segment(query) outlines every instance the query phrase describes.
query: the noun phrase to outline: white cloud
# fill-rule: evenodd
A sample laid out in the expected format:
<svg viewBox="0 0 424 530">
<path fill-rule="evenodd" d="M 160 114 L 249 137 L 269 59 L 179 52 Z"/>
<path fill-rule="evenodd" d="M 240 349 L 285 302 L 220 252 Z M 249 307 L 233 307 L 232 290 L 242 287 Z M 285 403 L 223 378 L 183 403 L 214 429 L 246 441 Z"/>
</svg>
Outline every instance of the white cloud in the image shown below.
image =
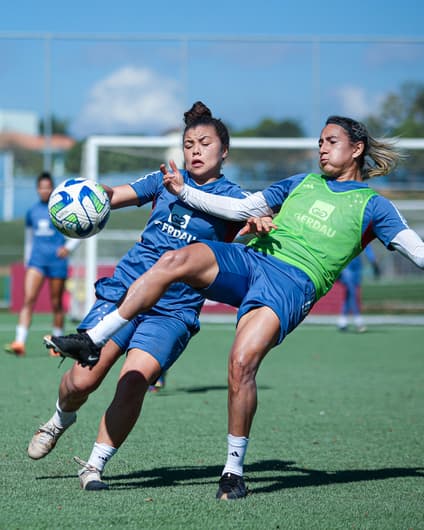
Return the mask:
<svg viewBox="0 0 424 530">
<path fill-rule="evenodd" d="M 349 116 L 351 116 L 357 119 L 361 119 L 370 114 L 374 113 L 379 106 L 383 98 L 383 95 L 369 95 L 364 88 L 350 85 L 340 87 L 333 92 L 336 100 L 336 106 L 340 108 L 340 113 Z"/>
<path fill-rule="evenodd" d="M 73 128 L 79 136 L 96 133 L 108 134 L 131 133 L 137 133 L 158 134 L 169 128 L 181 126 L 183 115 L 182 104 L 178 96 L 179 86 L 175 80 L 161 76 L 149 69 L 126 66 L 114 72 L 107 77 L 97 82 L 90 91 L 88 98 L 75 123 Z"/>
</svg>

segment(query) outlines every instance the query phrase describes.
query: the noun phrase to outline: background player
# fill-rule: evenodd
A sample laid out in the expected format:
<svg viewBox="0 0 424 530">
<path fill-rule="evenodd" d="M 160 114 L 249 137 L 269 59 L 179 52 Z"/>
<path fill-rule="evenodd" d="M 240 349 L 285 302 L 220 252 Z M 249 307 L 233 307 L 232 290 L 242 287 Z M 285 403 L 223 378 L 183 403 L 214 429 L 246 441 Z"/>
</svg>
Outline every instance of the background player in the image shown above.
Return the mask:
<svg viewBox="0 0 424 530">
<path fill-rule="evenodd" d="M 364 252 L 352 260 L 343 270 L 338 280 L 344 286 L 343 301 L 341 311 L 338 321 L 338 329 L 341 331 L 347 331 L 349 323 L 349 316 L 352 316 L 354 327 L 359 334 L 367 331 L 361 311 L 360 293 L 359 290 L 362 280 L 363 258 L 366 257 L 371 265 L 373 270 L 374 277 L 377 278 L 380 276 L 380 269 L 375 255 L 370 244 L 364 250 Z"/>
<path fill-rule="evenodd" d="M 62 335 L 64 326 L 63 296 L 65 289 L 65 283 L 68 276 L 68 257 L 71 251 L 75 249 L 80 241 L 68 239 L 55 228 L 49 216 L 48 207 L 48 202 L 54 187 L 53 177 L 47 172 L 42 172 L 37 179 L 37 192 L 40 200 L 32 206 L 26 214 L 25 223 L 25 233 L 24 260 L 26 267 L 24 283 L 24 302 L 19 314 L 18 324 L 16 328 L 15 340 L 10 344 L 5 345 L 5 350 L 18 356 L 25 356 L 25 345 L 32 320 L 33 310 L 45 280 L 49 281 L 50 298 L 53 316 L 53 334 Z"/>
</svg>

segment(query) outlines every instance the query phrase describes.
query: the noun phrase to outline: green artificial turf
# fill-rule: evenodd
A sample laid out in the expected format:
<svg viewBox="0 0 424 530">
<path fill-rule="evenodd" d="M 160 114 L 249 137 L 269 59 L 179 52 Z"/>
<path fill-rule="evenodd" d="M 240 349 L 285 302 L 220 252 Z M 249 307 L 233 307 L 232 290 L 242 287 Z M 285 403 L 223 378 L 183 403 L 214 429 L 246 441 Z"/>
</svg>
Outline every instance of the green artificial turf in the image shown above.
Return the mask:
<svg viewBox="0 0 424 530">
<path fill-rule="evenodd" d="M 303 325 L 267 356 L 258 373 L 259 402 L 245 463 L 245 477 L 251 493 L 244 501 L 218 502 L 214 497 L 226 453 L 226 380 L 227 356 L 234 333 L 233 325 L 204 324 L 202 332 L 193 339 L 184 355 L 169 372 L 164 391 L 147 395 L 142 416 L 126 442 L 107 466 L 104 477 L 110 486 L 110 491 L 88 492 L 80 490 L 73 455 L 87 459 L 96 436 L 99 419 L 113 395 L 120 366 L 116 366 L 100 388 L 80 411 L 77 422 L 60 440 L 55 450 L 43 460 L 31 461 L 25 451 L 34 430 L 53 414 L 60 377 L 72 363 L 66 359 L 62 366 L 41 347 L 42 334 L 50 331 L 48 317 L 36 314 L 25 359 L 3 354 L 0 381 L 0 412 L 3 440 L 0 449 L 0 529 L 77 529 L 81 528 L 208 529 L 417 529 L 424 528 L 423 409 L 423 345 L 424 331 L 419 327 L 374 326 L 366 334 L 340 333 L 332 326 Z M 17 316 L 1 314 L 0 319 L 0 344 L 11 340 Z"/>
</svg>

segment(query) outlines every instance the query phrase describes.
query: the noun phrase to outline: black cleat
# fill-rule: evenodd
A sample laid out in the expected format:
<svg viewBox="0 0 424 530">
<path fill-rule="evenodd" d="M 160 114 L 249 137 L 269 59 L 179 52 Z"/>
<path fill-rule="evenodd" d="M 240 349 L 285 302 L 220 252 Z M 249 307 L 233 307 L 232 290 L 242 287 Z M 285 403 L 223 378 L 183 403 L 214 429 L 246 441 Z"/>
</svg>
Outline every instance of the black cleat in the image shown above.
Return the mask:
<svg viewBox="0 0 424 530">
<path fill-rule="evenodd" d="M 221 478 L 219 482 L 219 487 L 216 496 L 217 499 L 222 500 L 234 500 L 246 497 L 248 493 L 247 489 L 244 482 L 243 477 L 230 473 L 225 473 Z"/>
<path fill-rule="evenodd" d="M 95 345 L 87 333 L 78 333 L 62 336 L 45 336 L 43 340 L 47 348 L 52 349 L 63 357 L 70 357 L 79 363 L 83 366 L 94 366 L 98 361 L 100 356 L 101 348 Z"/>
</svg>

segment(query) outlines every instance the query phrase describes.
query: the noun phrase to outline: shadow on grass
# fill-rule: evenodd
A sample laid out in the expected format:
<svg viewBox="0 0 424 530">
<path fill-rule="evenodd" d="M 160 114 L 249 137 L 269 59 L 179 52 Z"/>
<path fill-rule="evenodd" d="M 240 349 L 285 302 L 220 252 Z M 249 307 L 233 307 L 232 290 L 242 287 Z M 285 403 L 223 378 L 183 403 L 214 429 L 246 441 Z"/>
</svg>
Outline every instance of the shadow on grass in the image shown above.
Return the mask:
<svg viewBox="0 0 424 530">
<path fill-rule="evenodd" d="M 154 395 L 160 397 L 169 397 L 174 395 L 178 393 L 199 394 L 214 391 L 223 391 L 227 392 L 229 386 L 225 385 L 211 385 L 207 386 L 193 386 L 173 388 L 171 389 L 166 387 L 158 392 L 154 392 Z M 268 390 L 272 388 L 272 387 L 262 384 L 258 384 L 258 390 Z"/>
<path fill-rule="evenodd" d="M 366 482 L 407 477 L 424 478 L 424 468 L 395 468 L 339 470 L 335 471 L 328 471 L 297 467 L 294 462 L 270 461 L 261 461 L 246 467 L 246 472 L 262 473 L 268 471 L 275 471 L 279 465 L 280 467 L 279 471 L 287 474 L 278 476 L 270 475 L 266 477 L 253 477 L 248 481 L 259 486 L 252 489 L 254 493 L 261 493 L 278 491 L 283 489 L 320 486 L 327 485 L 361 482 Z M 261 486 L 262 482 L 267 482 L 267 485 Z"/>
<path fill-rule="evenodd" d="M 246 478 L 251 493 L 269 493 L 292 488 L 313 487 L 326 485 L 373 481 L 407 477 L 424 478 L 424 468 L 391 468 L 325 471 L 299 467 L 292 461 L 269 460 L 258 462 L 245 466 Z M 174 486 L 183 486 L 212 483 L 217 484 L 222 468 L 221 464 L 220 466 L 157 468 L 116 475 L 105 475 L 104 479 L 108 482 L 111 490 L 117 490 Z M 39 476 L 36 480 L 54 480 L 68 478 L 75 479 L 75 474 L 71 476 Z M 255 475 L 249 477 L 249 472 Z"/>
<path fill-rule="evenodd" d="M 212 385 L 206 386 L 199 386 L 181 387 L 175 388 L 169 389 L 171 388 L 166 388 L 162 391 L 155 393 L 156 396 L 161 396 L 165 397 L 174 395 L 178 393 L 183 393 L 196 394 L 205 393 L 213 391 L 225 391 L 226 393 L 228 387 L 225 385 Z"/>
</svg>

